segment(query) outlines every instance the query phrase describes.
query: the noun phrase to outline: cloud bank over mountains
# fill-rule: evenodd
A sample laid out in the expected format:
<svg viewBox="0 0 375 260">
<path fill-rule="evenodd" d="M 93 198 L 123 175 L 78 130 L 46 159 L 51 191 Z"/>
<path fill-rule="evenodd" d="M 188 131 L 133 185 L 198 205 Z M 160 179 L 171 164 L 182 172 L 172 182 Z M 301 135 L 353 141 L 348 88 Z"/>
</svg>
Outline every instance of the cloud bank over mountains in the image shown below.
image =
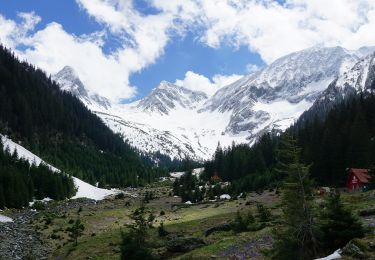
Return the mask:
<svg viewBox="0 0 375 260">
<path fill-rule="evenodd" d="M 234 50 L 245 45 L 251 52 L 258 53 L 267 64 L 286 54 L 320 44 L 331 46 L 339 45 L 349 49 L 375 44 L 375 0 L 288 0 L 281 2 L 269 0 L 176 0 L 172 1 L 158 0 L 147 1 L 149 12 L 143 12 L 137 8 L 135 1 L 123 0 L 76 0 L 78 7 L 100 25 L 100 30 L 87 34 L 75 35 L 67 32 L 62 24 L 52 22 L 41 28 L 36 26 L 44 19 L 35 13 L 19 13 L 19 21 L 12 20 L 0 15 L 0 42 L 16 50 L 17 55 L 53 74 L 66 65 L 70 65 L 76 70 L 83 82 L 90 90 L 113 100 L 134 97 L 137 93 L 137 86 L 132 86 L 129 79 L 132 74 L 138 72 L 157 62 L 164 54 L 169 43 L 192 32 L 196 40 L 195 44 L 201 44 L 218 50 L 222 45 L 231 46 Z M 227 81 L 237 79 L 239 75 L 217 75 L 210 79 L 198 72 L 187 71 L 184 79 L 176 79 L 176 83 L 195 90 L 201 90 L 210 94 Z M 106 42 L 115 40 L 118 44 L 110 51 L 105 51 Z M 256 67 L 249 65 L 248 71 L 253 71 Z"/>
</svg>

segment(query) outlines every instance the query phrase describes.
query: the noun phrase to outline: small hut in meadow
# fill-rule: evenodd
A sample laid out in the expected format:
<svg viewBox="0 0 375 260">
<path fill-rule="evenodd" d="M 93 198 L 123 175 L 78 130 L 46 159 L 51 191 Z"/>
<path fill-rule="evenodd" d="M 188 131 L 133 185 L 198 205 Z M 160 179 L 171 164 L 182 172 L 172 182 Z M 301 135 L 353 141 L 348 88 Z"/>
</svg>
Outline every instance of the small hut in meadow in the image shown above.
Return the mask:
<svg viewBox="0 0 375 260">
<path fill-rule="evenodd" d="M 369 184 L 371 177 L 368 169 L 349 168 L 347 171 L 348 175 L 346 186 L 349 192 L 350 191 L 354 191 L 361 190 L 366 186 Z"/>
</svg>

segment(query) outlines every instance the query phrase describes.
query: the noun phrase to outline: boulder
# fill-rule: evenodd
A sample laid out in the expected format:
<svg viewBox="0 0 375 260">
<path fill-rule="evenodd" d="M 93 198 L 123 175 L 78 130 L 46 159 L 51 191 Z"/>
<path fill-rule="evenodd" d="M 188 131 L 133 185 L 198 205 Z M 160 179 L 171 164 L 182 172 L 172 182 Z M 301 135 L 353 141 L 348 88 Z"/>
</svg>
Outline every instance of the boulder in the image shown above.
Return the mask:
<svg viewBox="0 0 375 260">
<path fill-rule="evenodd" d="M 192 237 L 171 237 L 167 242 L 166 247 L 169 252 L 175 252 L 173 253 L 180 252 L 187 252 L 199 247 L 204 246 L 205 244 L 203 240 L 198 238 Z"/>
<path fill-rule="evenodd" d="M 365 257 L 365 255 L 359 247 L 352 242 L 354 241 L 350 241 L 342 250 L 342 255 L 354 257 L 356 259 L 364 259 Z"/>
<path fill-rule="evenodd" d="M 371 208 L 367 209 L 364 209 L 360 210 L 358 214 L 361 216 L 368 216 L 375 215 L 375 208 Z"/>
<path fill-rule="evenodd" d="M 205 231 L 204 233 L 206 237 L 215 232 L 222 231 L 228 231 L 232 229 L 232 224 L 230 223 L 225 223 L 218 225 L 210 228 Z"/>
</svg>

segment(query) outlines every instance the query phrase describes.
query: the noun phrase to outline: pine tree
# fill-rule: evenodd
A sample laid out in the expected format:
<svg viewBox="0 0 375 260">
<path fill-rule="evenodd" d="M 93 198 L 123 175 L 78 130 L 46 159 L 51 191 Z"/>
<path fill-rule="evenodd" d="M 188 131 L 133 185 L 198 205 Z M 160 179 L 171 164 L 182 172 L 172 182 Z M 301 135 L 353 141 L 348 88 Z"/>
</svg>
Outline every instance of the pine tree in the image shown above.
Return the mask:
<svg viewBox="0 0 375 260">
<path fill-rule="evenodd" d="M 351 239 L 358 237 L 362 237 L 364 234 L 364 229 L 361 223 L 353 214 L 349 209 L 344 206 L 340 198 L 340 193 L 333 193 L 327 199 L 325 207 L 321 213 L 319 217 L 318 223 L 319 231 L 319 241 L 325 253 L 331 252 L 340 248 L 347 244 Z"/>
<path fill-rule="evenodd" d="M 132 260 L 144 259 L 146 260 L 153 259 L 150 251 L 147 247 L 146 242 L 148 229 L 152 226 L 153 218 L 151 212 L 147 218 L 146 214 L 148 213 L 146 207 L 142 204 L 139 208 L 135 210 L 131 216 L 131 218 L 134 222 L 134 224 L 130 225 L 128 231 L 122 233 L 121 255 L 121 259 Z"/>
<path fill-rule="evenodd" d="M 69 231 L 69 235 L 74 241 L 74 245 L 77 246 L 78 242 L 78 237 L 80 237 L 83 233 L 84 229 L 84 225 L 79 218 L 75 220 L 72 226 L 67 229 L 68 233 Z"/>
<path fill-rule="evenodd" d="M 288 134 L 283 137 L 280 144 L 278 172 L 286 176 L 283 186 L 283 195 L 282 199 L 283 211 L 283 226 L 274 230 L 274 243 L 271 252 L 272 259 L 313 259 L 317 252 L 317 243 L 314 232 L 314 227 L 312 205 L 312 183 L 309 177 L 308 168 L 300 162 L 300 150 L 297 146 L 296 141 Z"/>
</svg>

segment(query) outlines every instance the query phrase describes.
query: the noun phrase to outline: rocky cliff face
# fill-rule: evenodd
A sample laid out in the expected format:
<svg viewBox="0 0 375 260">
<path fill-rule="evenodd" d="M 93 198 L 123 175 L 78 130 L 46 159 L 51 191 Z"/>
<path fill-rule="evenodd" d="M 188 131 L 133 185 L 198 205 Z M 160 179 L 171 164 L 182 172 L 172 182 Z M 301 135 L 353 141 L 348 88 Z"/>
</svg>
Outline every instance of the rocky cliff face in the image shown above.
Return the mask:
<svg viewBox="0 0 375 260">
<path fill-rule="evenodd" d="M 371 53 L 357 62 L 353 67 L 345 71 L 337 78 L 319 95 L 310 109 L 303 114 L 301 119 L 311 118 L 313 116 L 323 116 L 336 104 L 351 96 L 361 94 L 364 96 L 372 94 L 375 92 L 375 53 Z"/>
<path fill-rule="evenodd" d="M 56 74 L 52 76 L 52 79 L 58 83 L 63 91 L 66 91 L 71 93 L 80 99 L 84 103 L 89 106 L 98 106 L 107 109 L 111 107 L 109 100 L 96 94 L 90 94 L 85 87 L 72 67 L 66 66 Z"/>
<path fill-rule="evenodd" d="M 157 88 L 154 89 L 151 93 L 137 103 L 137 108 L 143 111 L 148 112 L 155 112 L 163 114 L 168 115 L 169 111 L 177 108 L 178 107 L 192 110 L 196 108 L 202 100 L 206 100 L 207 96 L 204 92 L 192 91 L 183 87 L 178 86 L 166 81 L 162 81 Z"/>
</svg>

